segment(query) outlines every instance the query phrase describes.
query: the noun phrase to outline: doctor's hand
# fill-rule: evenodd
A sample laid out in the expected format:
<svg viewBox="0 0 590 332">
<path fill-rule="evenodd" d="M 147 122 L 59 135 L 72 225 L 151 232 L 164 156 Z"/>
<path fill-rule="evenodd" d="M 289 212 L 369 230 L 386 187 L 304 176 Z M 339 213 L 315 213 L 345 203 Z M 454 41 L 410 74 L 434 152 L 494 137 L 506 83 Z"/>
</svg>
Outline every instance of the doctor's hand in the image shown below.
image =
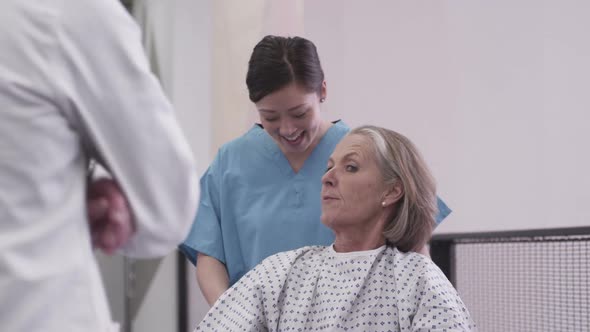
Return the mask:
<svg viewBox="0 0 590 332">
<path fill-rule="evenodd" d="M 88 188 L 87 203 L 87 210 L 93 246 L 100 249 L 107 254 L 112 254 L 118 249 L 125 244 L 135 231 L 133 221 L 126 198 L 114 180 L 103 178 L 90 183 Z"/>
</svg>

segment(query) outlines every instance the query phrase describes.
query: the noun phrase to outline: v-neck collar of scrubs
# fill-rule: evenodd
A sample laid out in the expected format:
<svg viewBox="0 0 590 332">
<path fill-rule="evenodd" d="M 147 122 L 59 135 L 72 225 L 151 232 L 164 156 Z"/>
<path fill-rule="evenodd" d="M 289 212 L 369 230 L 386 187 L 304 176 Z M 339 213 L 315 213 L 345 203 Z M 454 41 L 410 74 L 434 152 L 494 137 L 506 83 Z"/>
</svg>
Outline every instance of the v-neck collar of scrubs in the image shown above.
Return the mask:
<svg viewBox="0 0 590 332">
<path fill-rule="evenodd" d="M 255 128 L 257 128 L 257 134 L 261 136 L 264 149 L 271 155 L 277 166 L 284 175 L 292 177 L 303 176 L 308 172 L 307 167 L 308 164 L 316 164 L 311 161 L 319 156 L 323 155 L 323 151 L 331 148 L 328 143 L 332 141 L 331 137 L 338 134 L 336 127 L 343 125 L 341 119 L 333 122 L 326 132 L 322 137 L 311 153 L 306 159 L 297 173 L 291 166 L 286 156 L 271 136 L 266 132 L 261 124 L 255 124 Z"/>
</svg>

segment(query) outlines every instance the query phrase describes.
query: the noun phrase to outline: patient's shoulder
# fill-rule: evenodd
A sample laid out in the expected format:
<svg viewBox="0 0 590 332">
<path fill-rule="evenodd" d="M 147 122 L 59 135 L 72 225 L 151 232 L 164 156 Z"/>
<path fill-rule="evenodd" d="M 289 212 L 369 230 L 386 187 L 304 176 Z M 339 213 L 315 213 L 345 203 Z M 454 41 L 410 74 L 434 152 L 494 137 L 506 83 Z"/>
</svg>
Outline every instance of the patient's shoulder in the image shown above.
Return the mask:
<svg viewBox="0 0 590 332">
<path fill-rule="evenodd" d="M 387 250 L 394 267 L 395 274 L 403 275 L 407 279 L 414 280 L 428 278 L 441 278 L 446 279 L 443 272 L 440 269 L 430 258 L 421 254 L 414 252 L 401 252 L 396 248 L 392 248 Z"/>
<path fill-rule="evenodd" d="M 320 264 L 320 259 L 323 255 L 326 247 L 320 246 L 308 246 L 297 249 L 278 253 L 270 256 L 265 259 L 253 269 L 248 272 L 241 280 L 244 284 L 248 284 L 261 290 L 265 293 L 280 290 L 289 278 L 291 273 L 295 270 L 308 270 L 313 268 Z"/>
</svg>

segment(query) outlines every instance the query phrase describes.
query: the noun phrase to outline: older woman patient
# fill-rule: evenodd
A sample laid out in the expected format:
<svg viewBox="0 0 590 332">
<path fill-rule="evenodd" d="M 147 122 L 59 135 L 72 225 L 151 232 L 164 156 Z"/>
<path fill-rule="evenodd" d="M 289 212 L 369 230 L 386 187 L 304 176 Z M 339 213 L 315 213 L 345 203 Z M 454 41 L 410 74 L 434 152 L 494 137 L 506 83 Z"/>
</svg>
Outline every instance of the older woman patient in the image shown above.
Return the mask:
<svg viewBox="0 0 590 332">
<path fill-rule="evenodd" d="M 336 236 L 333 246 L 312 246 L 277 254 L 268 258 L 247 274 L 220 298 L 198 327 L 197 331 L 428 331 L 434 330 L 459 331 L 471 330 L 474 325 L 466 308 L 453 287 L 434 263 L 430 259 L 411 251 L 421 248 L 430 238 L 437 210 L 434 179 L 410 140 L 395 132 L 371 125 L 353 129 L 337 146 L 330 158 L 322 182 L 322 222 L 333 230 Z"/>
</svg>

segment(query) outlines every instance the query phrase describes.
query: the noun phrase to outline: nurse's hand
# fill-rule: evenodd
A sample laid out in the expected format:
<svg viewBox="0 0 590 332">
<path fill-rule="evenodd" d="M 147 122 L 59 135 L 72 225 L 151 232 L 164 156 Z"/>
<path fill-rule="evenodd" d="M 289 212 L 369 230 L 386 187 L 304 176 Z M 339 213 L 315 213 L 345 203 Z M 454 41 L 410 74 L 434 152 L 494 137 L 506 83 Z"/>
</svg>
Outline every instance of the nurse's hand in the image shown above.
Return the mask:
<svg viewBox="0 0 590 332">
<path fill-rule="evenodd" d="M 88 215 L 93 246 L 102 250 L 107 254 L 112 254 L 127 242 L 134 232 L 134 223 L 125 197 L 116 182 L 110 179 L 103 178 L 95 181 L 89 184 L 87 199 Z"/>
</svg>

